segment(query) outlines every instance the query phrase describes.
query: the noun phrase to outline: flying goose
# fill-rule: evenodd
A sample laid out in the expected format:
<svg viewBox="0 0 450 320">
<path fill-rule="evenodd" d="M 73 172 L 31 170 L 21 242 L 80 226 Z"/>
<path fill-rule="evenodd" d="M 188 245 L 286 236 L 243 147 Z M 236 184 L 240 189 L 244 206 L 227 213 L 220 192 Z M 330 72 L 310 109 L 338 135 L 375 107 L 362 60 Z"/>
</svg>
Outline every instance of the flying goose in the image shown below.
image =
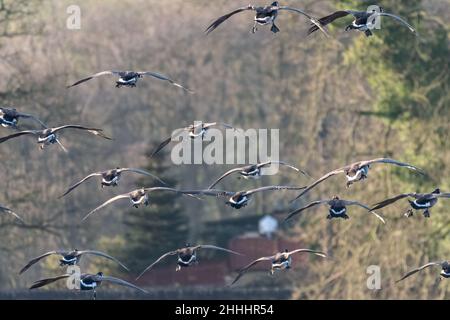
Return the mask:
<svg viewBox="0 0 450 320">
<path fill-rule="evenodd" d="M 407 278 L 412 275 L 425 269 L 432 266 L 437 266 L 437 265 L 441 266 L 442 269 L 440 273 L 440 280 L 443 278 L 450 278 L 450 262 L 448 261 L 442 261 L 438 262 L 431 262 L 424 265 L 416 269 L 410 271 L 406 274 L 400 279 L 395 282 L 397 283 Z"/>
<path fill-rule="evenodd" d="M 255 11 L 254 24 L 252 29 L 252 33 L 255 33 L 257 30 L 257 25 L 264 25 L 271 24 L 271 32 L 276 33 L 281 30 L 275 25 L 275 21 L 278 15 L 279 11 L 284 10 L 289 11 L 300 14 L 304 16 L 310 20 L 319 29 L 327 36 L 328 35 L 319 22 L 314 18 L 302 10 L 285 6 L 280 6 L 278 0 L 269 5 L 262 7 L 257 7 L 253 5 L 248 5 L 248 6 L 239 8 L 225 15 L 220 17 L 214 21 L 211 25 L 209 25 L 205 31 L 207 35 L 208 34 L 215 30 L 215 29 L 225 21 L 234 15 L 241 12 L 248 11 Z"/>
<path fill-rule="evenodd" d="M 167 185 L 166 183 L 156 176 L 145 170 L 133 168 L 123 168 L 117 167 L 117 168 L 104 171 L 101 171 L 90 174 L 70 187 L 64 194 L 59 197 L 63 197 L 79 186 L 81 184 L 91 178 L 98 176 L 102 178 L 101 185 L 102 188 L 106 186 L 117 186 L 123 172 L 132 172 L 143 175 L 150 176 L 162 183 L 162 184 Z"/>
<path fill-rule="evenodd" d="M 94 255 L 106 258 L 115 262 L 125 269 L 125 270 L 130 271 L 127 267 L 117 259 L 105 253 L 99 251 L 89 250 L 81 250 L 76 249 L 68 251 L 63 250 L 51 251 L 47 252 L 39 256 L 32 259 L 20 270 L 19 274 L 21 274 L 28 270 L 29 268 L 41 260 L 49 256 L 54 255 L 58 255 L 62 257 L 60 260 L 60 266 L 77 265 L 80 261 L 81 257 L 84 255 Z"/>
<path fill-rule="evenodd" d="M 307 173 L 293 166 L 282 161 L 266 161 L 266 162 L 235 168 L 228 171 L 221 176 L 210 185 L 207 189 L 211 189 L 224 178 L 233 173 L 237 172 L 240 174 L 239 178 L 242 177 L 245 179 L 254 178 L 252 179 L 257 179 L 261 177 L 263 168 L 272 164 L 279 164 L 290 168 L 298 172 L 301 172 L 303 175 L 308 176 Z"/>
<path fill-rule="evenodd" d="M 334 196 L 331 200 L 320 200 L 312 202 L 309 204 L 292 212 L 286 217 L 284 221 L 286 221 L 290 219 L 294 216 L 302 212 L 307 209 L 308 209 L 317 205 L 329 205 L 329 213 L 327 219 L 341 218 L 345 219 L 349 219 L 349 216 L 345 213 L 347 213 L 347 206 L 355 205 L 361 207 L 365 209 L 369 212 L 373 214 L 384 223 L 385 223 L 384 219 L 372 210 L 367 206 L 359 202 L 355 201 L 350 201 L 342 199 L 341 200 L 338 196 Z"/>
<path fill-rule="evenodd" d="M 306 187 L 277 186 L 266 186 L 255 189 L 244 191 L 233 192 L 213 189 L 201 190 L 183 191 L 186 193 L 192 195 L 198 194 L 201 195 L 220 197 L 225 197 L 229 199 L 225 203 L 236 209 L 240 209 L 246 206 L 250 200 L 252 194 L 259 192 L 281 190 L 300 190 Z"/>
<path fill-rule="evenodd" d="M 149 204 L 149 193 L 156 191 L 166 191 L 178 193 L 192 195 L 188 192 L 166 187 L 153 187 L 151 188 L 142 188 L 134 190 L 133 191 L 116 196 L 108 200 L 88 213 L 82 220 L 83 221 L 87 219 L 91 215 L 101 209 L 114 202 L 118 200 L 125 199 L 129 199 L 132 205 L 136 208 L 143 204 L 143 205 L 148 206 Z"/>
<path fill-rule="evenodd" d="M 352 15 L 354 18 L 353 22 L 345 28 L 345 32 L 346 31 L 354 29 L 364 32 L 367 37 L 373 36 L 372 30 L 375 26 L 375 19 L 382 16 L 386 16 L 392 18 L 396 20 L 407 27 L 411 32 L 417 35 L 416 30 L 402 18 L 393 14 L 388 13 L 384 12 L 383 8 L 379 7 L 380 11 L 372 10 L 371 12 L 363 11 L 343 10 L 335 12 L 318 20 L 319 24 L 315 23 L 309 28 L 308 34 L 311 34 L 319 29 L 318 25 L 325 26 L 331 23 L 337 19 Z"/>
<path fill-rule="evenodd" d="M 53 144 L 58 143 L 64 151 L 68 151 L 61 143 L 58 138 L 56 132 L 67 129 L 74 129 L 85 130 L 90 133 L 101 137 L 109 140 L 113 140 L 102 133 L 102 129 L 91 128 L 78 125 L 65 125 L 59 127 L 43 129 L 44 130 L 27 130 L 18 132 L 2 138 L 0 138 L 0 143 L 2 143 L 13 138 L 19 137 L 25 135 L 32 135 L 37 137 L 38 141 L 37 141 L 41 149 L 44 149 L 44 147 Z"/>
<path fill-rule="evenodd" d="M 139 287 L 121 279 L 109 276 L 105 276 L 101 271 L 96 274 L 81 274 L 79 280 L 79 290 L 84 291 L 88 291 L 93 290 L 93 299 L 96 300 L 96 288 L 100 286 L 103 281 L 108 282 L 119 285 L 124 286 L 135 289 L 147 294 L 147 291 Z M 34 289 L 39 288 L 60 280 L 75 276 L 70 274 L 65 274 L 56 277 L 44 279 L 39 280 L 34 282 L 32 286 L 28 289 Z"/>
<path fill-rule="evenodd" d="M 197 124 L 190 125 L 186 127 L 175 130 L 172 135 L 159 144 L 157 148 L 151 153 L 150 157 L 154 156 L 172 141 L 172 137 L 176 137 L 178 135 L 182 133 L 180 132 L 186 131 L 189 133 L 189 137 L 192 139 L 199 138 L 197 137 L 203 138 L 206 133 L 210 128 L 215 127 L 223 127 L 229 129 L 236 129 L 232 126 L 224 123 L 219 122 L 205 123 L 201 122 Z"/>
<path fill-rule="evenodd" d="M 320 183 L 329 178 L 335 175 L 343 173 L 346 175 L 347 181 L 347 188 L 351 186 L 354 183 L 368 178 L 368 172 L 372 164 L 377 164 L 379 163 L 397 165 L 395 166 L 405 167 L 411 170 L 417 171 L 421 174 L 424 174 L 423 170 L 407 163 L 400 162 L 389 158 L 378 158 L 374 159 L 365 161 L 360 161 L 332 171 L 326 174 L 320 178 L 310 185 L 297 196 L 294 200 L 298 199 Z"/>
<path fill-rule="evenodd" d="M 302 253 L 304 252 L 313 254 L 324 258 L 328 256 L 322 252 L 309 249 L 297 249 L 292 251 L 288 251 L 287 248 L 284 252 L 280 252 L 275 254 L 276 255 L 266 257 L 262 257 L 253 261 L 249 264 L 240 270 L 237 276 L 234 280 L 230 285 L 230 286 L 237 282 L 250 268 L 260 262 L 265 261 L 271 261 L 270 275 L 274 275 L 275 270 L 281 270 L 290 269 L 292 264 L 292 255 L 298 253 Z"/>
<path fill-rule="evenodd" d="M 178 272 L 182 267 L 188 267 L 194 264 L 198 264 L 197 255 L 196 251 L 200 249 L 211 249 L 223 251 L 233 254 L 239 255 L 243 255 L 239 253 L 228 249 L 212 245 L 202 245 L 192 246 L 188 243 L 184 248 L 180 248 L 173 251 L 170 251 L 164 254 L 160 257 L 154 262 L 145 269 L 136 279 L 137 280 L 146 272 L 151 269 L 158 263 L 167 257 L 171 256 L 178 255 L 178 258 L 176 270 L 174 270 Z"/>
<path fill-rule="evenodd" d="M 13 215 L 13 216 L 24 224 L 25 223 L 23 219 L 16 213 L 10 209 L 1 205 L 0 206 L 0 212 L 1 212 Z"/>
<path fill-rule="evenodd" d="M 378 203 L 373 206 L 371 210 L 375 210 L 380 209 L 393 203 L 401 199 L 409 197 L 415 199 L 412 201 L 408 199 L 408 201 L 412 209 L 408 209 L 404 216 L 409 217 L 413 216 L 413 210 L 424 210 L 423 214 L 425 218 L 430 218 L 430 210 L 437 202 L 439 198 L 450 198 L 450 193 L 441 193 L 439 188 L 432 192 L 423 194 L 417 193 L 407 193 L 398 195 L 392 198 L 387 199 Z"/>
<path fill-rule="evenodd" d="M 146 71 L 139 72 L 131 71 L 115 71 L 109 70 L 111 71 L 104 71 L 97 73 L 85 78 L 78 81 L 71 85 L 67 86 L 67 89 L 77 85 L 98 77 L 108 75 L 113 75 L 119 78 L 116 82 L 116 88 L 120 88 L 121 86 L 130 87 L 136 87 L 137 81 L 145 76 L 150 76 L 156 78 L 160 80 L 166 81 L 175 86 L 181 88 L 189 93 L 193 93 L 192 91 L 182 85 L 175 82 L 171 79 L 163 75 L 157 73 Z"/>
<path fill-rule="evenodd" d="M 30 119 L 40 124 L 43 128 L 47 128 L 46 126 L 41 120 L 34 116 L 29 114 L 18 112 L 17 109 L 13 108 L 6 108 L 0 107 L 0 124 L 4 127 L 17 129 L 18 122 L 20 118 Z"/>
</svg>

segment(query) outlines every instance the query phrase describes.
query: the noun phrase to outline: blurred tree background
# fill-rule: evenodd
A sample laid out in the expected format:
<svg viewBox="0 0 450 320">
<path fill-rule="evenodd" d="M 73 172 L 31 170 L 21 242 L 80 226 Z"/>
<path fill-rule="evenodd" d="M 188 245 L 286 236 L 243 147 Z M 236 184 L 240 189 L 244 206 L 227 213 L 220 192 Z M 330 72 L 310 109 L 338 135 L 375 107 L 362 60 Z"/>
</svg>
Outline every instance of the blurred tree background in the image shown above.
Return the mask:
<svg viewBox="0 0 450 320">
<path fill-rule="evenodd" d="M 352 18 L 343 19 L 329 28 L 332 37 L 327 39 L 319 33 L 307 36 L 308 21 L 296 15 L 282 11 L 277 22 L 281 32 L 275 35 L 262 26 L 254 36 L 250 31 L 253 22 L 251 13 L 238 14 L 207 37 L 202 32 L 214 18 L 246 3 L 239 1 L 172 0 L 164 5 L 157 1 L 129 0 L 37 1 L 0 0 L 0 92 L 1 106 L 14 106 L 24 112 L 35 114 L 51 126 L 73 123 L 101 127 L 116 140 L 109 142 L 76 133 L 61 136 L 70 151 L 67 155 L 56 148 L 39 151 L 33 139 L 22 138 L 0 145 L 1 203 L 22 215 L 28 224 L 22 227 L 7 216 L 0 217 L 0 290 L 24 288 L 37 278 L 57 272 L 47 263 L 38 265 L 19 278 L 17 272 L 28 259 L 49 250 L 61 248 L 102 249 L 123 259 L 135 273 L 162 253 L 187 242 L 201 243 L 209 224 L 247 216 L 262 215 L 283 208 L 287 213 L 296 206 L 337 194 L 369 205 L 395 194 L 406 192 L 429 192 L 437 187 L 450 192 L 450 151 L 449 0 L 384 0 L 377 3 L 388 11 L 402 16 L 418 29 L 418 38 L 393 20 L 382 18 L 382 28 L 369 38 L 360 33 L 343 31 Z M 130 209 L 125 201 L 104 209 L 80 225 L 80 220 L 88 211 L 112 196 L 156 182 L 131 175 L 123 178 L 119 187 L 100 189 L 98 181 L 87 182 L 62 199 L 57 198 L 70 184 L 92 172 L 120 166 L 145 167 L 173 185 L 186 189 L 206 187 L 214 178 L 233 166 L 173 165 L 167 155 L 150 160 L 145 154 L 176 129 L 191 124 L 194 120 L 226 122 L 240 128 L 280 128 L 280 158 L 304 169 L 314 177 L 357 160 L 386 156 L 418 165 L 427 172 L 426 178 L 388 166 L 378 166 L 371 171 L 369 180 L 346 189 L 342 177 L 331 178 L 293 206 L 288 203 L 296 193 L 284 192 L 255 196 L 253 203 L 237 213 L 216 199 L 198 200 L 163 194 L 153 195 L 153 205 L 146 208 Z M 285 227 L 285 236 L 330 253 L 335 260 L 326 262 L 311 258 L 306 270 L 280 275 L 293 290 L 293 299 L 440 299 L 449 297 L 448 283 L 436 283 L 437 270 L 424 272 L 410 281 L 395 285 L 395 281 L 404 271 L 432 260 L 450 259 L 450 222 L 443 199 L 432 211 L 432 218 L 425 220 L 420 214 L 408 219 L 402 216 L 407 207 L 403 201 L 381 211 L 388 223 L 384 225 L 353 207 L 348 221 L 327 221 L 325 207 L 311 210 Z M 195 90 L 196 94 L 190 95 L 165 83 L 150 79 L 140 81 L 136 89 L 115 89 L 111 79 L 101 78 L 68 90 L 64 86 L 89 74 L 108 69 L 134 69 L 160 72 Z M 220 183 L 219 188 L 238 190 L 272 184 L 306 185 L 310 181 L 301 176 L 284 171 L 257 181 L 244 181 L 230 177 Z M 282 4 L 302 8 L 318 17 L 343 8 L 365 10 L 372 1 L 305 1 L 289 0 Z M 367 268 L 371 265 L 380 265 L 382 274 L 382 290 L 372 291 L 366 288 Z M 66 29 L 66 7 L 77 3 L 81 8 L 81 30 Z M 89 259 L 89 272 L 96 272 L 101 265 L 99 259 Z M 23 128 L 31 128 L 33 124 L 22 121 Z M 1 127 L 1 136 L 11 132 Z M 257 5 L 268 4 L 258 0 Z"/>
</svg>

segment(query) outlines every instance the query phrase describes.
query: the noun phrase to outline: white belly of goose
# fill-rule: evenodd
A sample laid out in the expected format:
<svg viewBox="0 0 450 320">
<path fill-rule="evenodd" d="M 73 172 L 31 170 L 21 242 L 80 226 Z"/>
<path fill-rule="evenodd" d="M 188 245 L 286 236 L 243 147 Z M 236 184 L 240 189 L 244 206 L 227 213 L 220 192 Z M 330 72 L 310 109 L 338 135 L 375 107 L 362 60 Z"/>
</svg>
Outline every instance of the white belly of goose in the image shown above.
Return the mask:
<svg viewBox="0 0 450 320">
<path fill-rule="evenodd" d="M 80 280 L 80 281 L 82 285 L 82 286 L 90 288 L 94 288 L 93 289 L 97 287 L 97 283 L 95 282 L 89 283 L 91 284 L 86 284 L 86 283 L 82 281 L 84 280 Z"/>
<path fill-rule="evenodd" d="M 289 267 L 290 267 L 291 264 L 290 261 L 284 261 L 284 262 L 273 264 L 272 265 L 273 268 L 276 269 L 285 269 Z"/>
<path fill-rule="evenodd" d="M 38 137 L 38 143 L 42 143 L 47 144 L 52 143 L 50 142 L 56 139 L 56 135 L 55 134 L 52 134 L 48 135 L 48 136 L 44 138 Z"/>
<path fill-rule="evenodd" d="M 103 183 L 108 184 L 117 184 L 119 180 L 119 176 L 115 176 L 114 178 L 110 180 L 106 180 L 105 178 L 102 179 Z"/>
<path fill-rule="evenodd" d="M 192 264 L 195 260 L 196 262 L 196 256 L 194 255 L 192 255 L 188 261 L 186 261 L 182 260 L 179 256 L 178 261 L 180 263 L 189 265 Z"/>
<path fill-rule="evenodd" d="M 77 259 L 76 257 L 69 259 L 68 259 L 64 257 L 62 259 L 64 262 L 71 263 L 76 261 Z"/>
<path fill-rule="evenodd" d="M 337 215 L 341 215 L 346 213 L 346 208 L 340 209 L 342 210 L 337 211 L 332 208 L 330 208 L 330 210 L 333 214 Z"/>
<path fill-rule="evenodd" d="M 431 207 L 431 203 L 429 202 L 424 203 L 426 204 L 421 204 L 417 203 L 417 200 L 414 200 L 413 203 L 418 207 L 423 208 L 427 208 Z"/>
<path fill-rule="evenodd" d="M 139 205 L 143 203 L 147 200 L 148 200 L 148 196 L 146 195 L 141 196 L 138 200 L 134 200 L 130 198 L 130 200 L 133 206 L 134 205 Z"/>
<path fill-rule="evenodd" d="M 248 201 L 248 197 L 246 196 L 242 197 L 241 200 L 237 201 L 236 201 L 232 198 L 229 199 L 229 202 L 233 204 L 238 205 L 242 204 Z"/>
<path fill-rule="evenodd" d="M 134 78 L 132 78 L 128 80 L 124 80 L 123 78 L 119 78 L 118 81 L 118 82 L 122 84 L 127 84 L 134 83 L 138 80 L 137 79 L 135 76 Z"/>
<path fill-rule="evenodd" d="M 193 132 L 189 132 L 189 136 L 192 138 L 196 138 L 200 136 L 202 136 L 207 132 L 205 131 L 207 130 L 203 129 L 197 134 Z"/>
</svg>

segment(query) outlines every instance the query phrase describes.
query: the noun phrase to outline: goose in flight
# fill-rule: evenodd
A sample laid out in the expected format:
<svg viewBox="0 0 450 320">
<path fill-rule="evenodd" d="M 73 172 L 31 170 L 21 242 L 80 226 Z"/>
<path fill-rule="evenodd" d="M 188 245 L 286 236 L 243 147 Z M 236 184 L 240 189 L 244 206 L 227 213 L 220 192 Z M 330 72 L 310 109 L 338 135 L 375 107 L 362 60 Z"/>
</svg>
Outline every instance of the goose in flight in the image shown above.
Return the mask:
<svg viewBox="0 0 450 320">
<path fill-rule="evenodd" d="M 379 158 L 365 161 L 360 161 L 332 171 L 326 174 L 314 182 L 310 185 L 297 196 L 294 201 L 302 196 L 319 184 L 329 178 L 335 175 L 343 173 L 346 175 L 347 181 L 347 188 L 351 186 L 354 183 L 364 180 L 368 178 L 368 172 L 371 165 L 376 164 L 390 164 L 402 167 L 404 167 L 417 172 L 421 174 L 424 174 L 423 170 L 407 163 L 400 162 L 389 158 Z"/>
<path fill-rule="evenodd" d="M 53 255 L 57 255 L 61 256 L 60 262 L 60 266 L 65 266 L 78 265 L 83 255 L 93 255 L 102 257 L 108 259 L 117 263 L 123 268 L 128 271 L 130 270 L 122 263 L 117 259 L 105 253 L 99 251 L 89 250 L 81 250 L 76 249 L 68 251 L 63 250 L 51 251 L 47 252 L 39 256 L 32 259 L 20 270 L 19 274 L 21 274 L 28 270 L 29 268 L 41 260 L 45 258 Z"/>
<path fill-rule="evenodd" d="M 145 170 L 133 168 L 123 168 L 117 167 L 117 168 L 104 171 L 101 171 L 90 174 L 70 187 L 68 189 L 64 194 L 60 196 L 60 198 L 65 196 L 84 182 L 93 177 L 101 177 L 101 187 L 110 186 L 117 186 L 123 172 L 131 172 L 144 175 L 149 176 L 157 180 L 164 185 L 168 185 L 166 183 L 156 176 Z"/>
<path fill-rule="evenodd" d="M 191 195 L 191 193 L 171 188 L 165 187 L 153 187 L 151 188 L 142 188 L 134 190 L 130 192 L 119 195 L 111 198 L 105 202 L 88 213 L 82 220 L 83 221 L 87 219 L 91 215 L 99 210 L 116 201 L 123 199 L 129 199 L 133 207 L 137 208 L 141 205 L 149 206 L 149 193 L 157 191 L 165 191 L 183 194 Z"/>
<path fill-rule="evenodd" d="M 371 210 L 368 206 L 356 201 L 350 201 L 342 199 L 341 200 L 338 196 L 334 196 L 331 200 L 320 200 L 312 202 L 309 204 L 292 212 L 286 217 L 284 221 L 291 219 L 295 215 L 299 214 L 305 210 L 318 205 L 329 205 L 329 213 L 326 219 L 332 219 L 336 218 L 349 219 L 349 216 L 345 213 L 347 213 L 347 206 L 355 205 L 363 208 L 374 215 L 384 223 L 385 223 L 384 219 L 375 212 Z"/>
<path fill-rule="evenodd" d="M 137 280 L 145 273 L 149 270 L 153 268 L 156 264 L 160 262 L 167 257 L 177 255 L 178 257 L 176 270 L 174 270 L 178 272 L 182 267 L 189 267 L 195 264 L 198 264 L 197 253 L 198 249 L 211 249 L 218 250 L 226 252 L 237 255 L 243 255 L 239 253 L 231 250 L 216 246 L 212 245 L 202 245 L 192 246 L 188 243 L 184 248 L 181 248 L 165 253 L 154 262 L 145 269 L 136 279 Z"/>
<path fill-rule="evenodd" d="M 257 179 L 262 176 L 262 169 L 273 164 L 283 165 L 296 171 L 301 173 L 306 176 L 310 176 L 307 173 L 285 162 L 281 161 L 266 161 L 266 162 L 235 168 L 228 171 L 221 176 L 210 185 L 207 189 L 212 189 L 216 184 L 229 175 L 234 173 L 238 173 L 240 174 L 239 178 L 243 177 L 245 179 L 250 179 L 248 178 Z"/>
<path fill-rule="evenodd" d="M 57 132 L 68 129 L 73 129 L 84 130 L 94 135 L 110 140 L 113 140 L 102 133 L 102 129 L 91 128 L 78 125 L 65 125 L 59 127 L 43 129 L 44 130 L 27 130 L 18 132 L 5 137 L 0 138 L 0 143 L 7 141 L 14 138 L 26 135 L 31 136 L 31 135 L 37 137 L 37 141 L 41 149 L 44 149 L 44 147 L 57 143 L 60 145 L 63 150 L 67 152 L 67 149 L 62 145 L 57 136 Z"/>
<path fill-rule="evenodd" d="M 229 199 L 225 203 L 236 209 L 240 209 L 246 206 L 254 193 L 267 191 L 286 190 L 300 190 L 306 187 L 277 186 L 266 186 L 255 189 L 244 191 L 233 192 L 213 189 L 201 190 L 183 191 L 186 193 L 192 195 L 196 194 L 201 195 L 211 196 L 218 197 L 224 197 Z"/>
<path fill-rule="evenodd" d="M 157 148 L 156 147 L 149 157 L 155 156 L 159 152 L 172 141 L 172 137 L 176 137 L 184 131 L 187 131 L 191 139 L 203 138 L 208 130 L 214 127 L 222 127 L 228 129 L 232 129 L 237 130 L 233 126 L 223 123 L 219 122 L 215 122 L 207 123 L 199 122 L 201 123 L 195 123 L 186 127 L 175 130 L 172 135 L 159 144 Z"/>
<path fill-rule="evenodd" d="M 269 5 L 262 7 L 257 7 L 251 4 L 247 6 L 239 8 L 227 14 L 220 17 L 210 24 L 205 31 L 207 35 L 208 34 L 215 30 L 215 29 L 225 21 L 234 15 L 242 12 L 251 11 L 255 11 L 254 24 L 252 29 L 252 33 L 256 33 L 258 25 L 271 25 L 271 32 L 276 33 L 281 30 L 275 25 L 275 21 L 278 15 L 279 11 L 284 11 L 282 10 L 293 12 L 304 16 L 327 36 L 328 36 L 327 32 L 323 29 L 321 24 L 314 18 L 302 10 L 286 6 L 280 6 L 278 0 Z"/>
<path fill-rule="evenodd" d="M 379 7 L 379 11 L 375 10 L 369 11 L 363 11 L 343 10 L 337 11 L 329 15 L 319 19 L 318 21 L 321 26 L 325 26 L 329 24 L 338 19 L 351 15 L 354 19 L 352 23 L 345 28 L 345 31 L 353 30 L 358 30 L 365 33 L 366 36 L 369 37 L 373 35 L 372 30 L 375 26 L 376 19 L 378 19 L 382 16 L 384 16 L 392 18 L 404 25 L 414 34 L 417 35 L 416 30 L 408 23 L 402 18 L 396 15 L 389 13 L 385 12 L 383 8 Z M 311 34 L 319 29 L 318 24 L 314 23 L 309 29 L 308 34 Z"/>
<path fill-rule="evenodd" d="M 43 127 L 41 128 L 47 128 L 46 126 L 41 120 L 34 116 L 30 114 L 22 113 L 18 111 L 14 108 L 6 108 L 0 107 L 0 125 L 4 127 L 16 129 L 20 118 L 29 119 L 34 121 L 38 123 Z"/>
<path fill-rule="evenodd" d="M 288 251 L 287 249 L 283 252 L 279 252 L 272 256 L 264 257 L 259 258 L 253 261 L 239 271 L 237 276 L 234 280 L 230 285 L 230 286 L 237 282 L 250 268 L 259 263 L 265 261 L 270 261 L 271 263 L 270 274 L 273 275 L 276 270 L 283 270 L 290 269 L 292 265 L 292 255 L 299 253 L 308 253 L 316 255 L 325 258 L 328 256 L 323 252 L 317 251 L 309 249 L 297 249 L 292 251 Z"/>
<path fill-rule="evenodd" d="M 422 194 L 418 193 L 407 193 L 398 195 L 380 202 L 374 205 L 371 210 L 375 210 L 380 209 L 389 205 L 401 199 L 406 198 L 413 198 L 414 200 L 407 199 L 412 209 L 408 209 L 404 216 L 409 217 L 413 216 L 413 210 L 424 210 L 423 214 L 425 218 L 430 218 L 430 209 L 437 203 L 439 198 L 450 198 L 450 193 L 441 193 L 440 189 L 438 188 L 433 191 L 434 192 Z"/>
<path fill-rule="evenodd" d="M 77 282 L 77 289 L 83 291 L 93 291 L 93 299 L 96 300 L 96 288 L 100 286 L 102 282 L 108 282 L 114 284 L 131 288 L 138 290 L 143 293 L 149 293 L 143 289 L 124 280 L 117 278 L 109 276 L 105 276 L 101 271 L 96 274 L 81 274 Z M 42 287 L 63 279 L 66 279 L 70 277 L 74 277 L 74 275 L 69 274 L 65 274 L 56 277 L 43 279 L 35 281 L 29 289 L 34 289 Z"/>
<path fill-rule="evenodd" d="M 190 93 L 194 92 L 178 83 L 177 83 L 171 79 L 163 75 L 157 73 L 145 71 L 141 72 L 129 71 L 103 71 L 80 80 L 66 87 L 70 88 L 95 78 L 102 76 L 108 75 L 112 75 L 118 77 L 118 79 L 116 82 L 116 88 L 119 88 L 123 86 L 128 87 L 136 87 L 137 81 L 145 76 L 149 76 L 161 80 L 166 81 L 173 85 L 182 89 Z"/>
<path fill-rule="evenodd" d="M 446 278 L 450 278 L 450 262 L 448 261 L 441 261 L 439 262 L 431 262 L 424 265 L 416 269 L 412 270 L 407 273 L 400 279 L 396 281 L 396 283 L 400 282 L 414 274 L 419 272 L 429 267 L 435 266 L 439 266 L 442 268 L 439 279 Z"/>
<path fill-rule="evenodd" d="M 10 214 L 20 221 L 21 221 L 21 223 L 25 224 L 24 220 L 16 213 L 10 209 L 1 205 L 0 206 L 0 212 L 8 214 Z"/>
</svg>

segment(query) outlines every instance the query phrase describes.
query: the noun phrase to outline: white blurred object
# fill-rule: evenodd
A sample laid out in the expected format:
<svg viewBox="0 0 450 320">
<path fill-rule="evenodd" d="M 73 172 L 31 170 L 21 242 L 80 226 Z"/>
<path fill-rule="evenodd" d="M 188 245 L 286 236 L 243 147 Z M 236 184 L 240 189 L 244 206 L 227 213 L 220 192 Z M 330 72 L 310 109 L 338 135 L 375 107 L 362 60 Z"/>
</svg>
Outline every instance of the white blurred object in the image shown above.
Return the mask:
<svg viewBox="0 0 450 320">
<path fill-rule="evenodd" d="M 273 234 L 277 231 L 278 227 L 278 222 L 275 218 L 270 215 L 265 215 L 264 217 L 259 220 L 259 233 L 269 238 L 271 238 Z"/>
</svg>

